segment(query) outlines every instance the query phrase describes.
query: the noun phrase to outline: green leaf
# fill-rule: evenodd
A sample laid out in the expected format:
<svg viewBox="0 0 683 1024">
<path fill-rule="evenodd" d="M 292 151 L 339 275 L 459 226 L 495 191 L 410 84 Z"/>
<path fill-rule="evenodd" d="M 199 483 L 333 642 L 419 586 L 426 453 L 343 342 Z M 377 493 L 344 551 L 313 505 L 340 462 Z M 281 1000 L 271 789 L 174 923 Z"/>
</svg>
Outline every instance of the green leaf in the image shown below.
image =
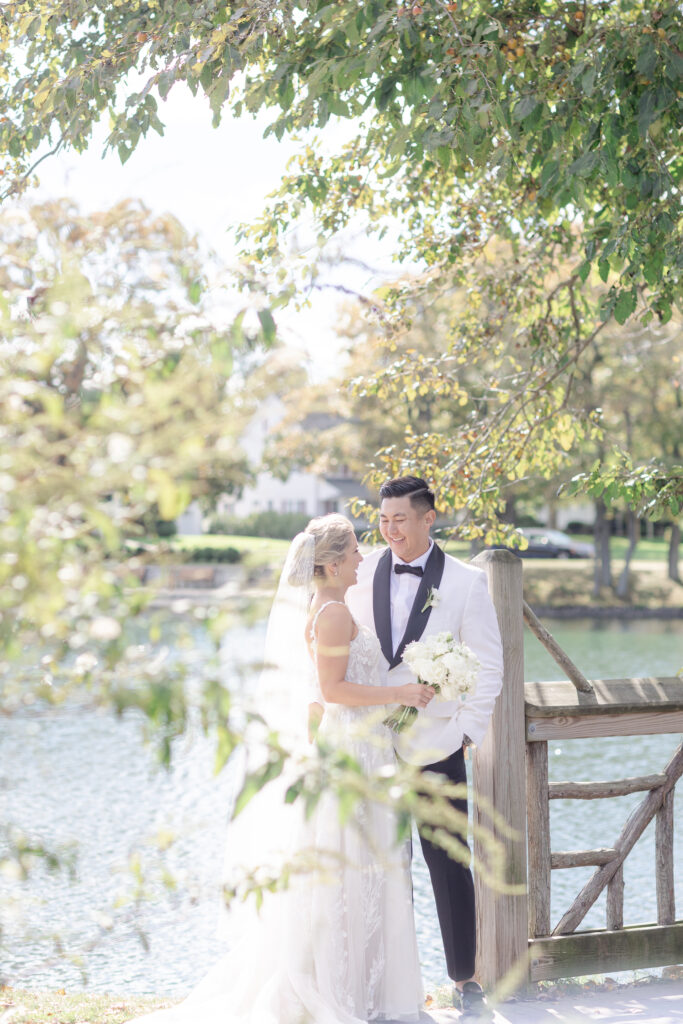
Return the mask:
<svg viewBox="0 0 683 1024">
<path fill-rule="evenodd" d="M 557 178 L 559 170 L 559 160 L 549 160 L 543 167 L 541 174 L 541 186 L 543 187 L 555 181 Z"/>
<path fill-rule="evenodd" d="M 635 288 L 624 290 L 620 292 L 614 307 L 614 318 L 622 326 L 625 322 L 636 309 L 637 300 L 637 296 Z"/>
<path fill-rule="evenodd" d="M 270 309 L 266 308 L 258 311 L 258 318 L 260 322 L 265 341 L 268 345 L 272 345 L 275 340 L 276 334 L 276 325 Z"/>
<path fill-rule="evenodd" d="M 417 74 L 405 78 L 402 83 L 402 89 L 404 97 L 409 104 L 414 105 L 420 103 L 427 93 L 427 82 L 421 75 Z"/>
<path fill-rule="evenodd" d="M 656 118 L 656 107 L 655 94 L 653 90 L 648 90 L 641 95 L 638 106 L 638 115 L 637 117 L 638 129 L 641 136 L 645 136 L 649 127 Z"/>
<path fill-rule="evenodd" d="M 637 72 L 646 78 L 651 79 L 654 73 L 657 61 L 657 53 L 652 38 L 648 35 L 644 43 L 639 50 L 636 65 Z"/>
<path fill-rule="evenodd" d="M 643 275 L 646 281 L 651 287 L 655 285 L 661 280 L 664 263 L 664 255 L 660 252 L 655 252 L 645 263 L 643 267 Z"/>
<path fill-rule="evenodd" d="M 668 323 L 672 316 L 672 309 L 669 303 L 665 301 L 660 301 L 655 308 L 660 321 L 663 324 Z"/>
<path fill-rule="evenodd" d="M 387 107 L 394 95 L 396 90 L 396 78 L 392 75 L 381 82 L 375 93 L 375 101 L 379 111 L 384 111 Z"/>
<path fill-rule="evenodd" d="M 581 86 L 587 96 L 591 96 L 594 90 L 597 73 L 596 67 L 592 66 L 582 75 L 581 82 Z"/>
<path fill-rule="evenodd" d="M 229 75 L 223 74 L 216 79 L 209 91 L 209 100 L 211 109 L 215 117 L 218 116 L 223 105 L 229 94 L 230 82 Z"/>
<path fill-rule="evenodd" d="M 599 154 L 595 151 L 590 151 L 585 153 L 571 164 L 568 169 L 569 174 L 581 177 L 587 177 L 594 169 L 599 159 Z"/>
<path fill-rule="evenodd" d="M 297 781 L 289 786 L 285 794 L 285 803 L 290 804 L 294 803 L 301 793 L 303 789 L 303 779 L 298 779 Z"/>
<path fill-rule="evenodd" d="M 535 111 L 540 104 L 540 102 L 537 97 L 532 94 L 524 97 L 516 104 L 513 114 L 513 121 L 519 123 Z"/>
<path fill-rule="evenodd" d="M 234 818 L 245 808 L 250 801 L 266 784 L 279 776 L 284 766 L 284 759 L 280 756 L 268 762 L 266 766 L 252 775 L 248 775 L 236 800 L 233 814 Z"/>
<path fill-rule="evenodd" d="M 162 99 L 166 99 L 167 96 L 171 88 L 175 81 L 175 73 L 171 71 L 166 71 L 161 73 L 160 73 L 157 79 L 157 88 Z"/>
</svg>

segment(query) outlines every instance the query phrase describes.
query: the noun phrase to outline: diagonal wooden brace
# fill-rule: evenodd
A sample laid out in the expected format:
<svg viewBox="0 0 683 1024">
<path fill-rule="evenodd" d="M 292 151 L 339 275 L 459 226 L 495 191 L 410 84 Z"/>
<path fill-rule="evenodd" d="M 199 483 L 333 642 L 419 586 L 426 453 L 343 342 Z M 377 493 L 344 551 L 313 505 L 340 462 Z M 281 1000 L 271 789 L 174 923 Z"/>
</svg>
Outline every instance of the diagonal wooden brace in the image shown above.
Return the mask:
<svg viewBox="0 0 683 1024">
<path fill-rule="evenodd" d="M 594 693 L 593 688 L 591 684 L 556 641 L 552 635 L 541 622 L 527 603 L 523 601 L 523 616 L 528 626 L 566 674 L 568 679 L 572 682 L 578 691 L 586 693 Z"/>
<path fill-rule="evenodd" d="M 574 931 L 607 884 L 619 868 L 647 826 L 661 808 L 667 794 L 672 790 L 683 771 L 683 745 L 682 743 L 664 770 L 666 781 L 659 787 L 651 791 L 628 818 L 615 845 L 617 857 L 598 869 L 581 891 L 572 905 L 559 922 L 551 934 L 555 935 L 569 934 Z"/>
</svg>

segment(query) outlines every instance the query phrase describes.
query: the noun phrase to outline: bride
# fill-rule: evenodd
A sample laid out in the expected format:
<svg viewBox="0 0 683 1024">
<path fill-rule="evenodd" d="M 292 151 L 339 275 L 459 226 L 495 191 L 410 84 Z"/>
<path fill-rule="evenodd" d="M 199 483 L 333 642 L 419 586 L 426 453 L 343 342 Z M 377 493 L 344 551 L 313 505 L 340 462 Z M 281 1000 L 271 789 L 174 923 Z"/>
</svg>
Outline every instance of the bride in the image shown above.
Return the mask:
<svg viewBox="0 0 683 1024">
<path fill-rule="evenodd" d="M 256 692 L 260 718 L 292 752 L 285 770 L 260 790 L 229 827 L 226 888 L 238 892 L 240 873 L 250 878 L 288 876 L 288 886 L 271 885 L 259 909 L 249 900 L 226 913 L 231 947 L 181 1005 L 139 1018 L 135 1024 L 363 1024 L 367 1021 L 418 1021 L 423 1000 L 414 923 L 408 851 L 396 842 L 396 822 L 390 807 L 365 797 L 344 808 L 331 786 L 314 795 L 312 814 L 305 815 L 302 799 L 286 803 L 285 794 L 305 763 L 320 763 L 318 751 L 330 749 L 353 759 L 369 780 L 395 762 L 389 731 L 382 723 L 387 702 L 424 707 L 435 692 L 419 683 L 380 688 L 378 670 L 380 647 L 372 631 L 355 623 L 343 599 L 362 559 L 351 524 L 344 516 L 333 514 L 313 519 L 290 547 L 268 624 L 264 668 Z"/>
</svg>

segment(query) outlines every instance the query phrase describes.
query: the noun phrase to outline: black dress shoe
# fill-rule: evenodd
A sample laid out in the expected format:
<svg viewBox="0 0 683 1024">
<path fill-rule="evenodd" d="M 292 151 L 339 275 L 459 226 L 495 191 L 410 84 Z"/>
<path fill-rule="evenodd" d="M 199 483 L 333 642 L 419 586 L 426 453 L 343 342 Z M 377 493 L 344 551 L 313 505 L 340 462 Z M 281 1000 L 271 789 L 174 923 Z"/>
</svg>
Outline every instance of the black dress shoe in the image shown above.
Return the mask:
<svg viewBox="0 0 683 1024">
<path fill-rule="evenodd" d="M 459 1001 L 461 1012 L 461 1020 L 466 1021 L 489 1021 L 493 1020 L 493 1014 L 487 1004 L 483 990 L 477 982 L 469 981 L 464 983 L 461 990 L 456 988 L 455 994 Z"/>
</svg>

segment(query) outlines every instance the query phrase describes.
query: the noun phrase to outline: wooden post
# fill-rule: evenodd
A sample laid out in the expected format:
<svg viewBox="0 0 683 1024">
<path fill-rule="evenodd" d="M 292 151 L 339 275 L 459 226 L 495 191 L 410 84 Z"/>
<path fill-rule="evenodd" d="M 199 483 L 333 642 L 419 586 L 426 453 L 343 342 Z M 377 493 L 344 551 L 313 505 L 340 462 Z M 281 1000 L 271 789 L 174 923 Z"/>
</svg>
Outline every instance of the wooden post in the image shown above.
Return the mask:
<svg viewBox="0 0 683 1024">
<path fill-rule="evenodd" d="M 619 930 L 624 928 L 624 882 L 623 863 L 607 884 L 606 924 L 607 930 Z"/>
<path fill-rule="evenodd" d="M 666 796 L 656 818 L 656 882 L 658 917 L 658 925 L 669 925 L 675 923 L 674 866 L 674 790 L 670 789 Z"/>
<path fill-rule="evenodd" d="M 533 938 L 550 935 L 551 869 L 551 854 L 548 769 L 548 742 L 528 743 L 526 752 L 527 762 L 528 839 L 529 938 Z"/>
<path fill-rule="evenodd" d="M 491 824 L 486 814 L 487 803 L 515 830 L 515 838 L 496 833 L 505 848 L 507 872 L 506 882 L 527 888 L 524 680 L 522 562 L 516 555 L 504 550 L 487 550 L 473 559 L 473 564 L 485 570 L 489 589 L 497 614 L 502 639 L 504 663 L 503 689 L 497 700 L 491 723 L 485 739 L 473 758 L 474 822 L 490 828 Z M 519 894 L 495 893 L 483 883 L 476 873 L 476 861 L 486 859 L 485 843 L 475 836 L 474 849 L 477 910 L 477 974 L 483 986 L 490 989 L 501 983 L 508 974 L 526 979 L 528 975 L 528 899 L 525 891 Z"/>
</svg>

